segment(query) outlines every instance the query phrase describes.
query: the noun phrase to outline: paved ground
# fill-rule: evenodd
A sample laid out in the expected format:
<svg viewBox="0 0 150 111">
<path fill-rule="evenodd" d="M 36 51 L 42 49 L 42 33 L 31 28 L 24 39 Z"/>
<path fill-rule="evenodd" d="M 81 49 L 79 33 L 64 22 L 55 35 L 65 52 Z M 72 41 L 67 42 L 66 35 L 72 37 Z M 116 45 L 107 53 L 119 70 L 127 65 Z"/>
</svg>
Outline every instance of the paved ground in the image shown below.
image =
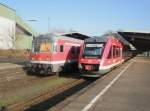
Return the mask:
<svg viewBox="0 0 150 111">
<path fill-rule="evenodd" d="M 119 68 L 116 69 L 107 75 L 101 78 L 97 81 L 96 81 L 94 86 L 83 93 L 83 95 L 81 92 L 80 96 L 76 96 L 68 98 L 69 99 L 73 101 L 61 110 L 64 111 L 150 111 L 150 59 L 146 59 L 140 58 L 141 59 L 135 58 L 134 59 L 129 61 L 123 65 Z"/>
</svg>

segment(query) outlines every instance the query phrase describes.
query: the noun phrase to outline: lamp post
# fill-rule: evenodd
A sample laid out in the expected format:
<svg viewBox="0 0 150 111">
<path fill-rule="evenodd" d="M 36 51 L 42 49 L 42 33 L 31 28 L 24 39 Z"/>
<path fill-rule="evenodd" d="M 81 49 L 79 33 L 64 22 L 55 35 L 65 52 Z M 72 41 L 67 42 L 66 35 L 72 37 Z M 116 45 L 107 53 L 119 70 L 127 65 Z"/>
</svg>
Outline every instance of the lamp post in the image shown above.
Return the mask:
<svg viewBox="0 0 150 111">
<path fill-rule="evenodd" d="M 34 23 L 38 21 L 37 19 L 28 19 L 28 21 L 33 23 L 34 21 Z M 33 37 L 33 32 L 32 35 Z M 32 25 L 32 27 L 33 27 L 33 26 Z"/>
<path fill-rule="evenodd" d="M 28 21 L 34 23 L 32 22 L 37 22 L 39 20 L 35 19 L 28 19 Z"/>
<path fill-rule="evenodd" d="M 28 19 L 28 21 L 34 23 L 32 22 L 37 22 L 39 20 L 33 19 Z M 31 33 L 32 39 L 32 41 L 35 37 L 33 33 L 33 31 Z M 33 45 L 29 45 L 30 49 L 32 46 Z M 30 44 L 32 44 L 31 42 Z M 32 25 L 32 27 L 33 27 L 33 26 Z M 29 43 L 29 42 L 28 41 L 28 43 Z"/>
<path fill-rule="evenodd" d="M 34 21 L 34 22 L 38 20 L 34 19 L 30 19 L 27 21 Z"/>
</svg>

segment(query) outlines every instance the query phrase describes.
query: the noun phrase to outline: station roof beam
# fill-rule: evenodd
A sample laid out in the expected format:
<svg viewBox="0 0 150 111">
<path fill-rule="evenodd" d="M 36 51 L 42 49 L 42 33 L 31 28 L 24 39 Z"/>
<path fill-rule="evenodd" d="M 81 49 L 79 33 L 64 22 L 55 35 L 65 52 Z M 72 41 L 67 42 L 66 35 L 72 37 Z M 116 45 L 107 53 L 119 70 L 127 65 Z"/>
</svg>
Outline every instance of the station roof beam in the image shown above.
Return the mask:
<svg viewBox="0 0 150 111">
<path fill-rule="evenodd" d="M 142 52 L 146 51 L 150 51 L 150 32 L 130 32 L 122 31 L 118 31 L 118 33 L 122 36 L 135 47 L 138 51 L 142 51 Z"/>
</svg>

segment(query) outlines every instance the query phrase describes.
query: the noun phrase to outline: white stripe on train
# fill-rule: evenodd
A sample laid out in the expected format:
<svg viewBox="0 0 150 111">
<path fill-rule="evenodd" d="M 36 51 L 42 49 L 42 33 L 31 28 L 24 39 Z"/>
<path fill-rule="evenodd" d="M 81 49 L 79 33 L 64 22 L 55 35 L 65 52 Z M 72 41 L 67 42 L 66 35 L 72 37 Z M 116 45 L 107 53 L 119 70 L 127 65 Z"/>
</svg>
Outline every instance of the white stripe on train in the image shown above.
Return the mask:
<svg viewBox="0 0 150 111">
<path fill-rule="evenodd" d="M 77 62 L 77 60 L 72 60 L 64 61 L 66 60 L 60 61 L 38 61 L 32 60 L 31 63 L 40 64 L 54 64 L 52 65 L 57 64 L 62 64 L 66 63 Z M 104 66 L 102 64 L 104 62 L 101 62 L 101 66 L 100 64 L 99 70 L 104 70 L 109 69 L 117 65 L 121 64 L 124 60 L 120 61 L 116 63 L 110 65 Z"/>
<path fill-rule="evenodd" d="M 64 61 L 66 60 L 60 61 L 38 61 L 32 60 L 31 63 L 40 64 L 62 64 L 66 63 L 77 62 L 77 60 L 70 60 Z"/>
<path fill-rule="evenodd" d="M 99 70 L 104 70 L 109 69 L 117 65 L 121 64 L 124 60 L 121 60 L 121 61 L 114 63 L 110 65 L 105 66 L 101 65 L 104 63 L 102 61 L 99 68 Z"/>
</svg>

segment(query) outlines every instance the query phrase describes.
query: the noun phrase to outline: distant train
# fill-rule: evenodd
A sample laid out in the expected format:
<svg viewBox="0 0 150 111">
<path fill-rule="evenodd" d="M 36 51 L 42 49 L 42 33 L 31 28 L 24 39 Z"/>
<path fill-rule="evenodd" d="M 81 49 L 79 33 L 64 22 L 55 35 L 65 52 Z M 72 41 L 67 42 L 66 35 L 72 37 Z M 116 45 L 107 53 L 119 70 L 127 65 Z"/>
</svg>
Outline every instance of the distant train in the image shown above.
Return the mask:
<svg viewBox="0 0 150 111">
<path fill-rule="evenodd" d="M 43 34 L 45 35 L 40 35 L 33 40 L 32 46 L 32 50 L 30 58 L 31 59 L 30 61 L 32 68 L 31 68 L 33 72 L 35 71 L 47 73 L 56 73 L 61 71 L 66 67 L 78 65 L 79 56 L 80 48 L 83 43 L 83 40 L 76 39 L 67 37 L 66 36 L 51 34 Z"/>
<path fill-rule="evenodd" d="M 79 65 L 79 69 L 82 75 L 88 77 L 98 77 L 102 74 L 104 74 L 108 72 L 112 69 L 120 64 L 124 61 L 134 56 L 131 50 L 130 45 L 131 44 L 124 43 L 126 42 L 120 40 L 112 35 L 107 35 L 107 34 L 100 37 L 97 37 L 86 39 L 83 46 L 81 47 Z"/>
</svg>

